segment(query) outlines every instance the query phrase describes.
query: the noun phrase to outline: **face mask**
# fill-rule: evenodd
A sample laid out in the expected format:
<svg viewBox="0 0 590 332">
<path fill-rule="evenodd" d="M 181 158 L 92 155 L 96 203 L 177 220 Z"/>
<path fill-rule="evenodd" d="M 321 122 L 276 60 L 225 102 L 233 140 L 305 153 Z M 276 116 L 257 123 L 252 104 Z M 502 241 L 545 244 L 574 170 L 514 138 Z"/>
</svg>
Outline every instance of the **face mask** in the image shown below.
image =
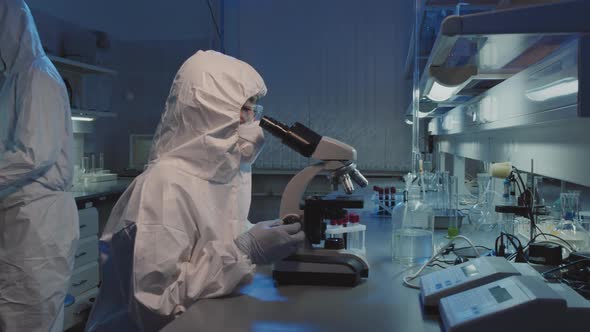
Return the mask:
<svg viewBox="0 0 590 332">
<path fill-rule="evenodd" d="M 238 135 L 239 137 L 238 142 L 241 154 L 241 162 L 247 164 L 253 164 L 259 155 L 263 148 L 264 144 L 264 134 L 262 129 L 259 125 L 258 121 L 248 124 L 241 124 L 238 129 Z"/>
</svg>

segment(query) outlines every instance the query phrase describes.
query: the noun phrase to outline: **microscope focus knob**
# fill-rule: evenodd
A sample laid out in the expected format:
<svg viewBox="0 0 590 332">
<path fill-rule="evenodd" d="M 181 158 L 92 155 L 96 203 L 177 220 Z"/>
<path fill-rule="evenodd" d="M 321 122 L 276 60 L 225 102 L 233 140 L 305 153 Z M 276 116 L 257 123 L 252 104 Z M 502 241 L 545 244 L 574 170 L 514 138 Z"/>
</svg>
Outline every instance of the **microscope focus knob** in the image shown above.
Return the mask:
<svg viewBox="0 0 590 332">
<path fill-rule="evenodd" d="M 329 238 L 325 240 L 324 245 L 324 249 L 330 249 L 334 250 L 345 249 L 344 240 L 341 238 Z"/>
<path fill-rule="evenodd" d="M 288 214 L 290 215 L 285 216 L 282 220 L 285 225 L 301 222 L 301 218 L 297 215 L 293 214 Z"/>
</svg>

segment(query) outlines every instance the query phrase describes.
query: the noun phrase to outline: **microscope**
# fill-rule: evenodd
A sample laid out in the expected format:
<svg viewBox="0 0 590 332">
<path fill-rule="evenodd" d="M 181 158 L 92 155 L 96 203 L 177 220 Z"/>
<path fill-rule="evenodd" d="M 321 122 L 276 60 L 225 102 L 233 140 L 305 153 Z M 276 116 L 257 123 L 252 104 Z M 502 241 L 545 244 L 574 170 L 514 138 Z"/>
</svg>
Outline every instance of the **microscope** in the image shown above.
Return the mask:
<svg viewBox="0 0 590 332">
<path fill-rule="evenodd" d="M 280 218 L 286 223 L 300 222 L 306 235 L 305 246 L 296 253 L 275 264 L 273 270 L 273 278 L 280 284 L 330 285 L 337 286 L 353 286 L 359 283 L 362 278 L 368 278 L 369 265 L 363 256 L 343 248 L 343 244 L 336 241 L 342 239 L 326 239 L 325 233 L 326 227 L 324 221 L 336 212 L 346 208 L 363 208 L 363 197 L 351 196 L 354 190 L 353 181 L 362 187 L 368 186 L 368 181 L 356 168 L 356 151 L 353 147 L 334 139 L 320 135 L 298 122 L 290 127 L 265 115 L 260 122 L 260 126 L 277 138 L 281 139 L 282 143 L 304 156 L 321 161 L 303 169 L 290 180 L 283 193 L 280 208 Z M 330 194 L 326 196 L 306 198 L 303 209 L 300 204 L 306 189 L 315 176 L 323 172 L 328 172 L 334 191 L 338 190 L 338 185 L 342 185 L 344 191 L 347 195 Z M 319 246 L 324 240 L 324 247 Z"/>
</svg>

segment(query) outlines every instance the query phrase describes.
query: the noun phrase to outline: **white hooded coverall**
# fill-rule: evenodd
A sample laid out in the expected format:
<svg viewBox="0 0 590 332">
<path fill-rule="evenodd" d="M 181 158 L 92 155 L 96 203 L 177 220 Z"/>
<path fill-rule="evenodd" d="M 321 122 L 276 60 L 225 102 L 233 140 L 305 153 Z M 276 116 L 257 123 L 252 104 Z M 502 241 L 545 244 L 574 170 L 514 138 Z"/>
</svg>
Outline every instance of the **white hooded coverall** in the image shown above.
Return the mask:
<svg viewBox="0 0 590 332">
<path fill-rule="evenodd" d="M 243 211 L 239 211 L 239 196 L 241 179 L 239 175 L 241 154 L 238 145 L 239 110 L 249 97 L 266 95 L 265 82 L 251 66 L 234 58 L 212 51 L 199 51 L 182 65 L 173 82 L 164 113 L 155 135 L 148 168 L 132 183 L 114 207 L 101 241 L 102 288 L 86 327 L 87 331 L 148 331 L 160 329 L 198 299 L 217 297 L 232 293 L 238 286 L 251 280 L 255 267 L 246 255 L 235 246 L 234 239 L 243 229 Z"/>
<path fill-rule="evenodd" d="M 3 71 L 5 81 L 0 91 L 0 331 L 6 332 L 39 331 L 62 331 L 64 300 L 72 271 L 79 229 L 77 209 L 72 194 L 66 192 L 71 186 L 73 169 L 72 158 L 72 127 L 67 92 L 61 77 L 43 51 L 30 11 L 22 0 L 0 0 L 0 67 Z"/>
</svg>

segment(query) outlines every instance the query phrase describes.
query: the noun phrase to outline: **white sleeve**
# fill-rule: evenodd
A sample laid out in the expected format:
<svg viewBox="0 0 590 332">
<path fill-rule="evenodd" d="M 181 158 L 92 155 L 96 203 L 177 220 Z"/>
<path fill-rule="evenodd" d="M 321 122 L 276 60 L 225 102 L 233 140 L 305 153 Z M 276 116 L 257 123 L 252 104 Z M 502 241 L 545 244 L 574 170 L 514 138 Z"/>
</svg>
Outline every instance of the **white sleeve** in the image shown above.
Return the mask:
<svg viewBox="0 0 590 332">
<path fill-rule="evenodd" d="M 135 245 L 135 250 L 133 266 L 133 292 L 135 299 L 150 310 L 164 316 L 176 315 L 182 312 L 190 305 L 199 299 L 217 297 L 232 293 L 239 285 L 252 279 L 254 271 L 254 266 L 247 257 L 237 248 L 233 242 L 228 244 L 221 241 L 210 241 L 204 245 L 203 249 L 191 256 L 191 252 L 199 239 L 192 237 L 190 231 L 176 229 L 161 225 L 152 225 L 138 224 Z"/>
<path fill-rule="evenodd" d="M 33 179 L 47 171 L 57 160 L 61 147 L 63 137 L 66 133 L 66 121 L 72 121 L 66 118 L 68 105 L 61 92 L 62 87 L 46 73 L 37 71 L 33 74 L 30 84 L 25 84 L 27 91 L 17 91 L 16 102 L 16 118 L 14 132 L 10 135 L 8 144 L 0 159 L 0 191 L 28 180 Z"/>
</svg>

